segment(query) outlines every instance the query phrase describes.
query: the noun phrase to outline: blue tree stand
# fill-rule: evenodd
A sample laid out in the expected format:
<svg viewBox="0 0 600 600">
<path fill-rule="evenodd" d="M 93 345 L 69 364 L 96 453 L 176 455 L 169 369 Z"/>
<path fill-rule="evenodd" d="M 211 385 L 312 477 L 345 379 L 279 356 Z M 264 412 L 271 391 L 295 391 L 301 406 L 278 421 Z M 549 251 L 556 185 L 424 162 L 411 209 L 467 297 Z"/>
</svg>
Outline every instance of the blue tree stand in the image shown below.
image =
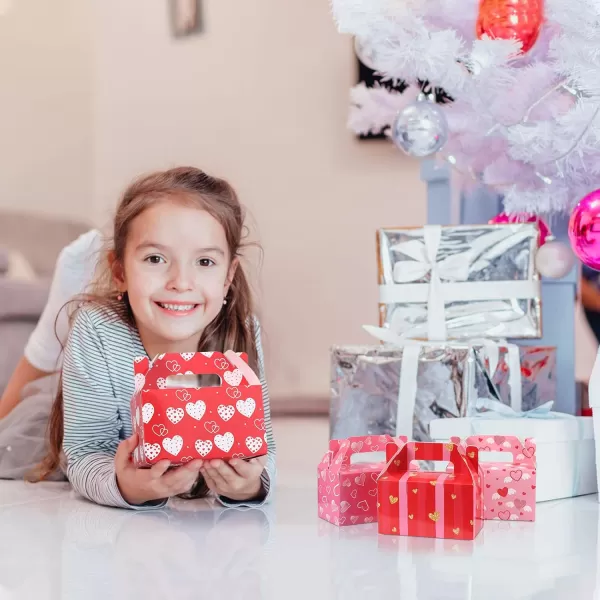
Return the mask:
<svg viewBox="0 0 600 600">
<path fill-rule="evenodd" d="M 557 395 L 553 410 L 571 414 L 580 414 L 581 408 L 580 399 L 576 393 L 575 372 L 575 325 L 574 318 L 579 269 L 577 264 L 569 274 L 561 279 L 542 279 L 542 315 L 543 337 L 538 340 L 511 340 L 521 345 L 557 346 Z M 484 224 L 502 211 L 502 199 L 491 190 L 481 188 L 468 196 L 461 197 L 460 206 L 456 215 L 452 214 L 452 195 L 450 171 L 448 167 L 436 165 L 433 161 L 423 161 L 421 169 L 421 178 L 427 185 L 427 211 L 429 224 L 450 224 L 458 217 L 461 224 Z M 567 228 L 569 220 L 565 217 L 554 217 L 551 223 L 552 234 L 558 239 L 568 242 Z"/>
</svg>

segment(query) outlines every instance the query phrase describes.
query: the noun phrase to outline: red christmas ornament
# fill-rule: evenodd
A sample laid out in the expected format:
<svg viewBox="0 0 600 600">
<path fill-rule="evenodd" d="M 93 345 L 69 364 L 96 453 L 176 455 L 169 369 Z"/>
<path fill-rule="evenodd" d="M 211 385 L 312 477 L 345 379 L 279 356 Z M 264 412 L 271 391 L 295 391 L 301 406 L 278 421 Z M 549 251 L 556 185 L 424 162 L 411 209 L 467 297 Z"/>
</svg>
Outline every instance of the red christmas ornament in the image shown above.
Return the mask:
<svg viewBox="0 0 600 600">
<path fill-rule="evenodd" d="M 476 28 L 477 37 L 482 38 L 485 34 L 491 38 L 510 39 L 516 39 L 522 43 L 521 53 L 527 53 L 536 42 L 544 19 L 544 0 L 481 0 Z"/>
</svg>

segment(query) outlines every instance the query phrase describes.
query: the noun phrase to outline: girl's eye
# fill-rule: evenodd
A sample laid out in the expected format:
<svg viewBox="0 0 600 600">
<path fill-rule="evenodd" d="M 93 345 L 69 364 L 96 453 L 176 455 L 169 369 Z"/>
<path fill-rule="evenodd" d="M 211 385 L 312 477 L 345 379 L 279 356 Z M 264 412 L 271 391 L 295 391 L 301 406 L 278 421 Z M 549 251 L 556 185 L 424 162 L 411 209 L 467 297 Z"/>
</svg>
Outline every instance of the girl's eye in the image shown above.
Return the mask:
<svg viewBox="0 0 600 600">
<path fill-rule="evenodd" d="M 159 264 L 165 260 L 160 256 L 158 255 L 151 255 L 146 258 L 145 261 L 150 263 L 151 264 Z"/>
<path fill-rule="evenodd" d="M 213 260 L 206 258 L 202 258 L 204 259 L 199 259 L 198 264 L 203 267 L 209 267 L 214 265 L 215 264 Z"/>
</svg>

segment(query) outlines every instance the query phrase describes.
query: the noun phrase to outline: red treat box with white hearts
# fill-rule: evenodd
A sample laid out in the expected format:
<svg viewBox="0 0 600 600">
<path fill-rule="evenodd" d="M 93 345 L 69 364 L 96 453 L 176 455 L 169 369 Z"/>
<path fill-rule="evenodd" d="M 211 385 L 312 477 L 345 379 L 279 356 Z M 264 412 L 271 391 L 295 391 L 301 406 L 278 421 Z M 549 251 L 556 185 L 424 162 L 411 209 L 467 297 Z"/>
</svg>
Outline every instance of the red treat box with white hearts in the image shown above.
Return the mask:
<svg viewBox="0 0 600 600">
<path fill-rule="evenodd" d="M 147 357 L 136 358 L 134 363 L 135 391 L 131 401 L 132 427 L 139 437 L 139 444 L 133 455 L 135 467 L 148 467 L 166 458 L 174 465 L 180 465 L 195 459 L 216 459 L 249 458 L 267 454 L 262 387 L 259 379 L 247 363 L 247 356 L 229 351 L 224 354 L 216 352 L 169 354 L 158 355 L 151 363 Z M 176 387 L 176 375 L 208 375 L 219 375 L 221 385 L 213 387 Z"/>
<path fill-rule="evenodd" d="M 338 526 L 343 526 L 377 522 L 377 478 L 385 465 L 385 461 L 375 462 L 352 462 L 361 454 L 376 452 L 385 452 L 386 443 L 393 442 L 401 445 L 407 442 L 407 437 L 392 438 L 388 435 L 353 437 L 343 440 L 330 440 L 329 448 L 318 467 L 318 509 L 319 517 Z"/>
<path fill-rule="evenodd" d="M 497 519 L 504 520 L 535 521 L 536 495 L 536 445 L 533 438 L 527 438 L 523 443 L 519 438 L 512 436 L 487 436 L 475 435 L 466 439 L 465 444 L 479 449 L 479 462 L 483 478 L 484 519 L 489 520 Z M 504 455 L 507 459 L 494 461 L 486 460 L 486 454 L 491 452 Z M 459 443 L 461 438 L 452 438 L 453 442 Z"/>
</svg>

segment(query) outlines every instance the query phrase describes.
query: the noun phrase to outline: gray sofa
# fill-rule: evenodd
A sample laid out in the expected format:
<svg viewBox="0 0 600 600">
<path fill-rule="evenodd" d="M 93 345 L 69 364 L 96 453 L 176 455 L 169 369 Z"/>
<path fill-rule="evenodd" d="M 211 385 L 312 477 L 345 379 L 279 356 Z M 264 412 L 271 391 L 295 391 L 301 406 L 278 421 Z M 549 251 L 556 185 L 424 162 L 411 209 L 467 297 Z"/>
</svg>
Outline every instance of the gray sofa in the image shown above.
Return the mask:
<svg viewBox="0 0 600 600">
<path fill-rule="evenodd" d="M 41 313 L 45 304 L 56 259 L 61 249 L 81 234 L 88 230 L 89 226 L 84 224 L 14 212 L 0 211 L 0 248 L 19 251 L 35 271 L 36 279 L 32 281 L 11 280 L 0 273 L 0 393 L 2 392 L 15 366 L 22 354 L 25 344 Z"/>
</svg>

